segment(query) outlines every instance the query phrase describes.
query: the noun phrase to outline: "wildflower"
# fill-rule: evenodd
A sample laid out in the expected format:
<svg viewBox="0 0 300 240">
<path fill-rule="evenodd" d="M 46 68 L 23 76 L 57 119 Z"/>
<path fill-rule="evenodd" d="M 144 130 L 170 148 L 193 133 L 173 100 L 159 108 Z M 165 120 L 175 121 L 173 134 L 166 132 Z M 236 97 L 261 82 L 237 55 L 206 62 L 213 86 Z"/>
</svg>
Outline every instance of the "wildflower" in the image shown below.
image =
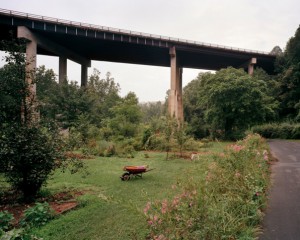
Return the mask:
<svg viewBox="0 0 300 240">
<path fill-rule="evenodd" d="M 239 145 L 235 144 L 230 146 L 232 147 L 231 148 L 236 152 L 238 152 L 242 150 L 243 148 L 244 150 L 244 146 Z"/>
<path fill-rule="evenodd" d="M 174 198 L 172 202 L 172 206 L 176 208 L 178 205 L 180 201 L 179 199 L 181 198 L 178 196 L 174 197 Z"/>
<path fill-rule="evenodd" d="M 164 214 L 167 212 L 167 206 L 168 204 L 167 200 L 163 200 L 162 203 L 161 211 L 163 215 Z"/>
<path fill-rule="evenodd" d="M 264 160 L 267 161 L 268 161 L 268 155 L 264 155 Z"/>
<path fill-rule="evenodd" d="M 149 201 L 144 209 L 144 214 L 147 214 L 151 206 L 151 204 Z"/>
<path fill-rule="evenodd" d="M 236 172 L 235 175 L 235 177 L 239 178 L 241 175 L 239 172 Z"/>
</svg>

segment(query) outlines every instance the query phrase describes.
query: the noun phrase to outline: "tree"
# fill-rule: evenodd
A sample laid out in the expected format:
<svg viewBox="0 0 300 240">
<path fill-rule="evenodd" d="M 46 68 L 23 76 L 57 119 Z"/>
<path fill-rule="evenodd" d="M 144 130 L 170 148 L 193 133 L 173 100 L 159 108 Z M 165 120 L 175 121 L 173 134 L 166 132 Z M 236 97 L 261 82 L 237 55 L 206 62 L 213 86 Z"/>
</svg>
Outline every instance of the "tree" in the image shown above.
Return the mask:
<svg viewBox="0 0 300 240">
<path fill-rule="evenodd" d="M 160 101 L 156 101 L 158 102 L 153 102 L 141 103 L 140 105 L 143 116 L 143 121 L 144 123 L 148 123 L 154 118 L 160 118 L 160 117 L 165 115 L 166 113 L 166 109 L 165 104 Z"/>
<path fill-rule="evenodd" d="M 45 184 L 50 174 L 68 160 L 65 156 L 64 152 L 65 148 L 56 129 L 47 124 L 47 127 L 43 127 L 38 121 L 31 122 L 32 119 L 29 115 L 33 112 L 29 109 L 32 105 L 28 104 L 28 98 L 32 97 L 28 89 L 36 82 L 26 83 L 25 78 L 26 74 L 25 67 L 25 57 L 21 50 L 25 47 L 17 42 L 13 41 L 8 44 L 9 55 L 6 59 L 7 63 L 0 71 L 0 98 L 4 101 L 1 101 L 0 144 L 0 168 L 5 178 L 12 186 L 15 190 L 23 192 L 24 201 L 31 201 L 36 195 L 43 184 Z M 81 165 L 74 162 L 76 166 L 80 167 Z M 78 170 L 75 166 L 74 171 Z"/>
<path fill-rule="evenodd" d="M 206 137 L 209 133 L 208 132 L 208 127 L 204 120 L 204 111 L 203 107 L 199 104 L 199 91 L 201 91 L 201 79 L 206 75 L 211 73 L 199 73 L 199 74 L 196 79 L 195 79 L 188 84 L 188 85 L 184 87 L 183 92 L 184 119 L 188 124 L 186 131 L 193 136 L 198 139 Z"/>
<path fill-rule="evenodd" d="M 108 122 L 109 127 L 111 130 L 113 135 L 116 136 L 121 136 L 127 138 L 131 138 L 135 136 L 138 132 L 139 128 L 138 128 L 141 121 L 142 114 L 140 108 L 138 104 L 138 100 L 134 92 L 130 92 L 121 100 L 120 100 L 118 104 L 111 109 L 113 116 L 112 118 L 107 120 Z"/>
<path fill-rule="evenodd" d="M 235 69 L 230 67 L 216 72 L 215 74 L 207 73 L 199 76 L 198 82 L 197 103 L 200 112 L 202 109 L 204 116 L 204 122 L 209 126 L 212 136 L 217 137 L 222 137 L 228 139 L 238 138 L 244 130 L 251 126 L 265 121 L 268 119 L 272 119 L 276 116 L 275 109 L 276 105 L 271 97 L 267 95 L 267 84 L 266 82 L 255 77 L 252 77 L 242 70 Z"/>
<path fill-rule="evenodd" d="M 28 94 L 27 90 L 27 86 L 25 80 L 25 55 L 23 54 L 24 50 L 24 43 L 14 40 L 10 42 L 1 42 L 2 48 L 6 49 L 10 53 L 5 57 L 6 65 L 0 69 L 0 128 L 5 124 L 10 124 L 18 122 L 21 122 L 21 118 L 22 116 L 20 112 L 22 107 L 25 105 L 25 100 Z M 24 113 L 26 114 L 26 110 Z"/>
<path fill-rule="evenodd" d="M 300 120 L 300 25 L 295 34 L 287 43 L 286 48 L 283 55 L 277 57 L 276 64 L 276 68 L 279 73 L 279 90 L 277 96 L 280 103 L 280 117 L 285 118 L 294 119 L 298 121 Z"/>
<path fill-rule="evenodd" d="M 17 190 L 22 192 L 25 201 L 31 201 L 40 189 L 43 184 L 45 184 L 49 176 L 66 158 L 63 151 L 60 150 L 63 148 L 63 143 L 53 133 L 51 137 L 47 131 L 39 127 L 33 126 L 29 127 L 25 125 L 11 125 L 5 128 L 5 131 L 0 131 L 0 157 L 1 161 L 0 166 L 7 181 Z"/>
<path fill-rule="evenodd" d="M 86 92 L 88 94 L 91 101 L 91 111 L 89 115 L 91 122 L 92 123 L 99 127 L 102 127 L 104 118 L 105 119 L 113 117 L 111 110 L 121 99 L 119 95 L 120 90 L 120 86 L 114 80 L 109 72 L 107 73 L 105 78 L 101 80 L 101 73 L 96 69 L 94 69 L 93 74 L 89 77 L 88 86 Z"/>
</svg>

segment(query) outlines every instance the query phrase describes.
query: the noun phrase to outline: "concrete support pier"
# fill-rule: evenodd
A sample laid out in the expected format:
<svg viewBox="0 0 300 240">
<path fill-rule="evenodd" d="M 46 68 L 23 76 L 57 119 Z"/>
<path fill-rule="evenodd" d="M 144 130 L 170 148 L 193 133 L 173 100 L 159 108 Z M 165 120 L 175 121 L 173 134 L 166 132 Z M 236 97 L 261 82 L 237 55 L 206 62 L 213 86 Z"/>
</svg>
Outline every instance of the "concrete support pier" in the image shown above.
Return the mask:
<svg viewBox="0 0 300 240">
<path fill-rule="evenodd" d="M 25 106 L 22 107 L 21 114 L 22 119 L 27 123 L 32 123 L 37 122 L 39 118 L 39 114 L 36 109 L 36 87 L 35 78 L 36 64 L 37 46 L 37 42 L 34 36 L 30 31 L 29 29 L 23 26 L 19 26 L 17 32 L 17 37 L 19 38 L 23 38 L 27 40 L 26 47 L 26 63 L 25 70 L 26 74 L 25 79 L 27 86 L 28 90 L 28 94 L 26 97 L 25 102 Z"/>
<path fill-rule="evenodd" d="M 248 74 L 252 76 L 254 71 L 254 65 L 257 63 L 257 59 L 255 58 L 251 58 L 248 64 Z"/>
<path fill-rule="evenodd" d="M 67 58 L 62 56 L 60 56 L 59 59 L 59 84 L 62 84 L 67 78 Z"/>
<path fill-rule="evenodd" d="M 182 91 L 182 68 L 179 68 L 178 64 L 178 60 L 176 55 L 176 51 L 175 47 L 171 47 L 170 50 L 170 56 L 171 76 L 171 85 L 168 102 L 168 107 L 169 113 L 171 117 L 175 117 L 178 121 L 183 122 L 183 112 Z"/>
<path fill-rule="evenodd" d="M 88 74 L 88 66 L 82 64 L 81 67 L 81 87 L 85 87 L 87 86 Z"/>
</svg>

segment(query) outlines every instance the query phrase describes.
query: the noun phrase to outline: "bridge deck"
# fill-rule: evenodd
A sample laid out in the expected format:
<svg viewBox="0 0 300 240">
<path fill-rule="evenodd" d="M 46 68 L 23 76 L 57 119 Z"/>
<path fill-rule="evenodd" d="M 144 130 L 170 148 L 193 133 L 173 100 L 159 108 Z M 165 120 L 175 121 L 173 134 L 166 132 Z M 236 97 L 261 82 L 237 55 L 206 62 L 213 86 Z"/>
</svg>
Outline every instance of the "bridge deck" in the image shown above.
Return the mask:
<svg viewBox="0 0 300 240">
<path fill-rule="evenodd" d="M 93 60 L 140 64 L 159 66 L 170 66 L 169 48 L 175 46 L 177 52 L 178 62 L 178 66 L 182 67 L 215 70 L 229 66 L 239 67 L 253 57 L 257 58 L 257 66 L 261 67 L 272 74 L 275 57 L 269 53 L 238 48 L 224 46 L 188 40 L 130 31 L 78 22 L 59 19 L 19 12 L 2 9 L 0 9 L 0 39 L 8 39 L 10 31 L 16 32 L 17 26 L 26 26 L 33 32 L 38 34 L 87 58 Z M 55 55 L 39 46 L 38 47 L 38 54 Z"/>
</svg>

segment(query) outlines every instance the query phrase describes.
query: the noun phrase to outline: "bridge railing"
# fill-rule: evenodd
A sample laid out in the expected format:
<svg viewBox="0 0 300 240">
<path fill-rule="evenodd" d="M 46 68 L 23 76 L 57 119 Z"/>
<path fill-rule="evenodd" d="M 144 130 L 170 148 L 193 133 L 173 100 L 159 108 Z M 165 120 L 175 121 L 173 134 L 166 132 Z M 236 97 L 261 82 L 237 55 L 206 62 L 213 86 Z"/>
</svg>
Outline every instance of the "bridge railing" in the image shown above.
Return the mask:
<svg viewBox="0 0 300 240">
<path fill-rule="evenodd" d="M 94 30 L 107 31 L 114 33 L 119 33 L 133 36 L 150 38 L 159 40 L 163 40 L 170 41 L 175 43 L 188 44 L 197 46 L 201 46 L 221 49 L 237 51 L 242 52 L 259 54 L 266 55 L 273 55 L 268 52 L 246 49 L 221 45 L 202 42 L 183 39 L 165 36 L 153 34 L 144 33 L 140 32 L 121 29 L 110 27 L 79 22 L 49 17 L 38 15 L 32 14 L 16 11 L 9 10 L 0 8 L 0 14 L 18 17 L 24 18 L 32 20 L 45 21 L 50 23 L 61 24 Z"/>
</svg>

